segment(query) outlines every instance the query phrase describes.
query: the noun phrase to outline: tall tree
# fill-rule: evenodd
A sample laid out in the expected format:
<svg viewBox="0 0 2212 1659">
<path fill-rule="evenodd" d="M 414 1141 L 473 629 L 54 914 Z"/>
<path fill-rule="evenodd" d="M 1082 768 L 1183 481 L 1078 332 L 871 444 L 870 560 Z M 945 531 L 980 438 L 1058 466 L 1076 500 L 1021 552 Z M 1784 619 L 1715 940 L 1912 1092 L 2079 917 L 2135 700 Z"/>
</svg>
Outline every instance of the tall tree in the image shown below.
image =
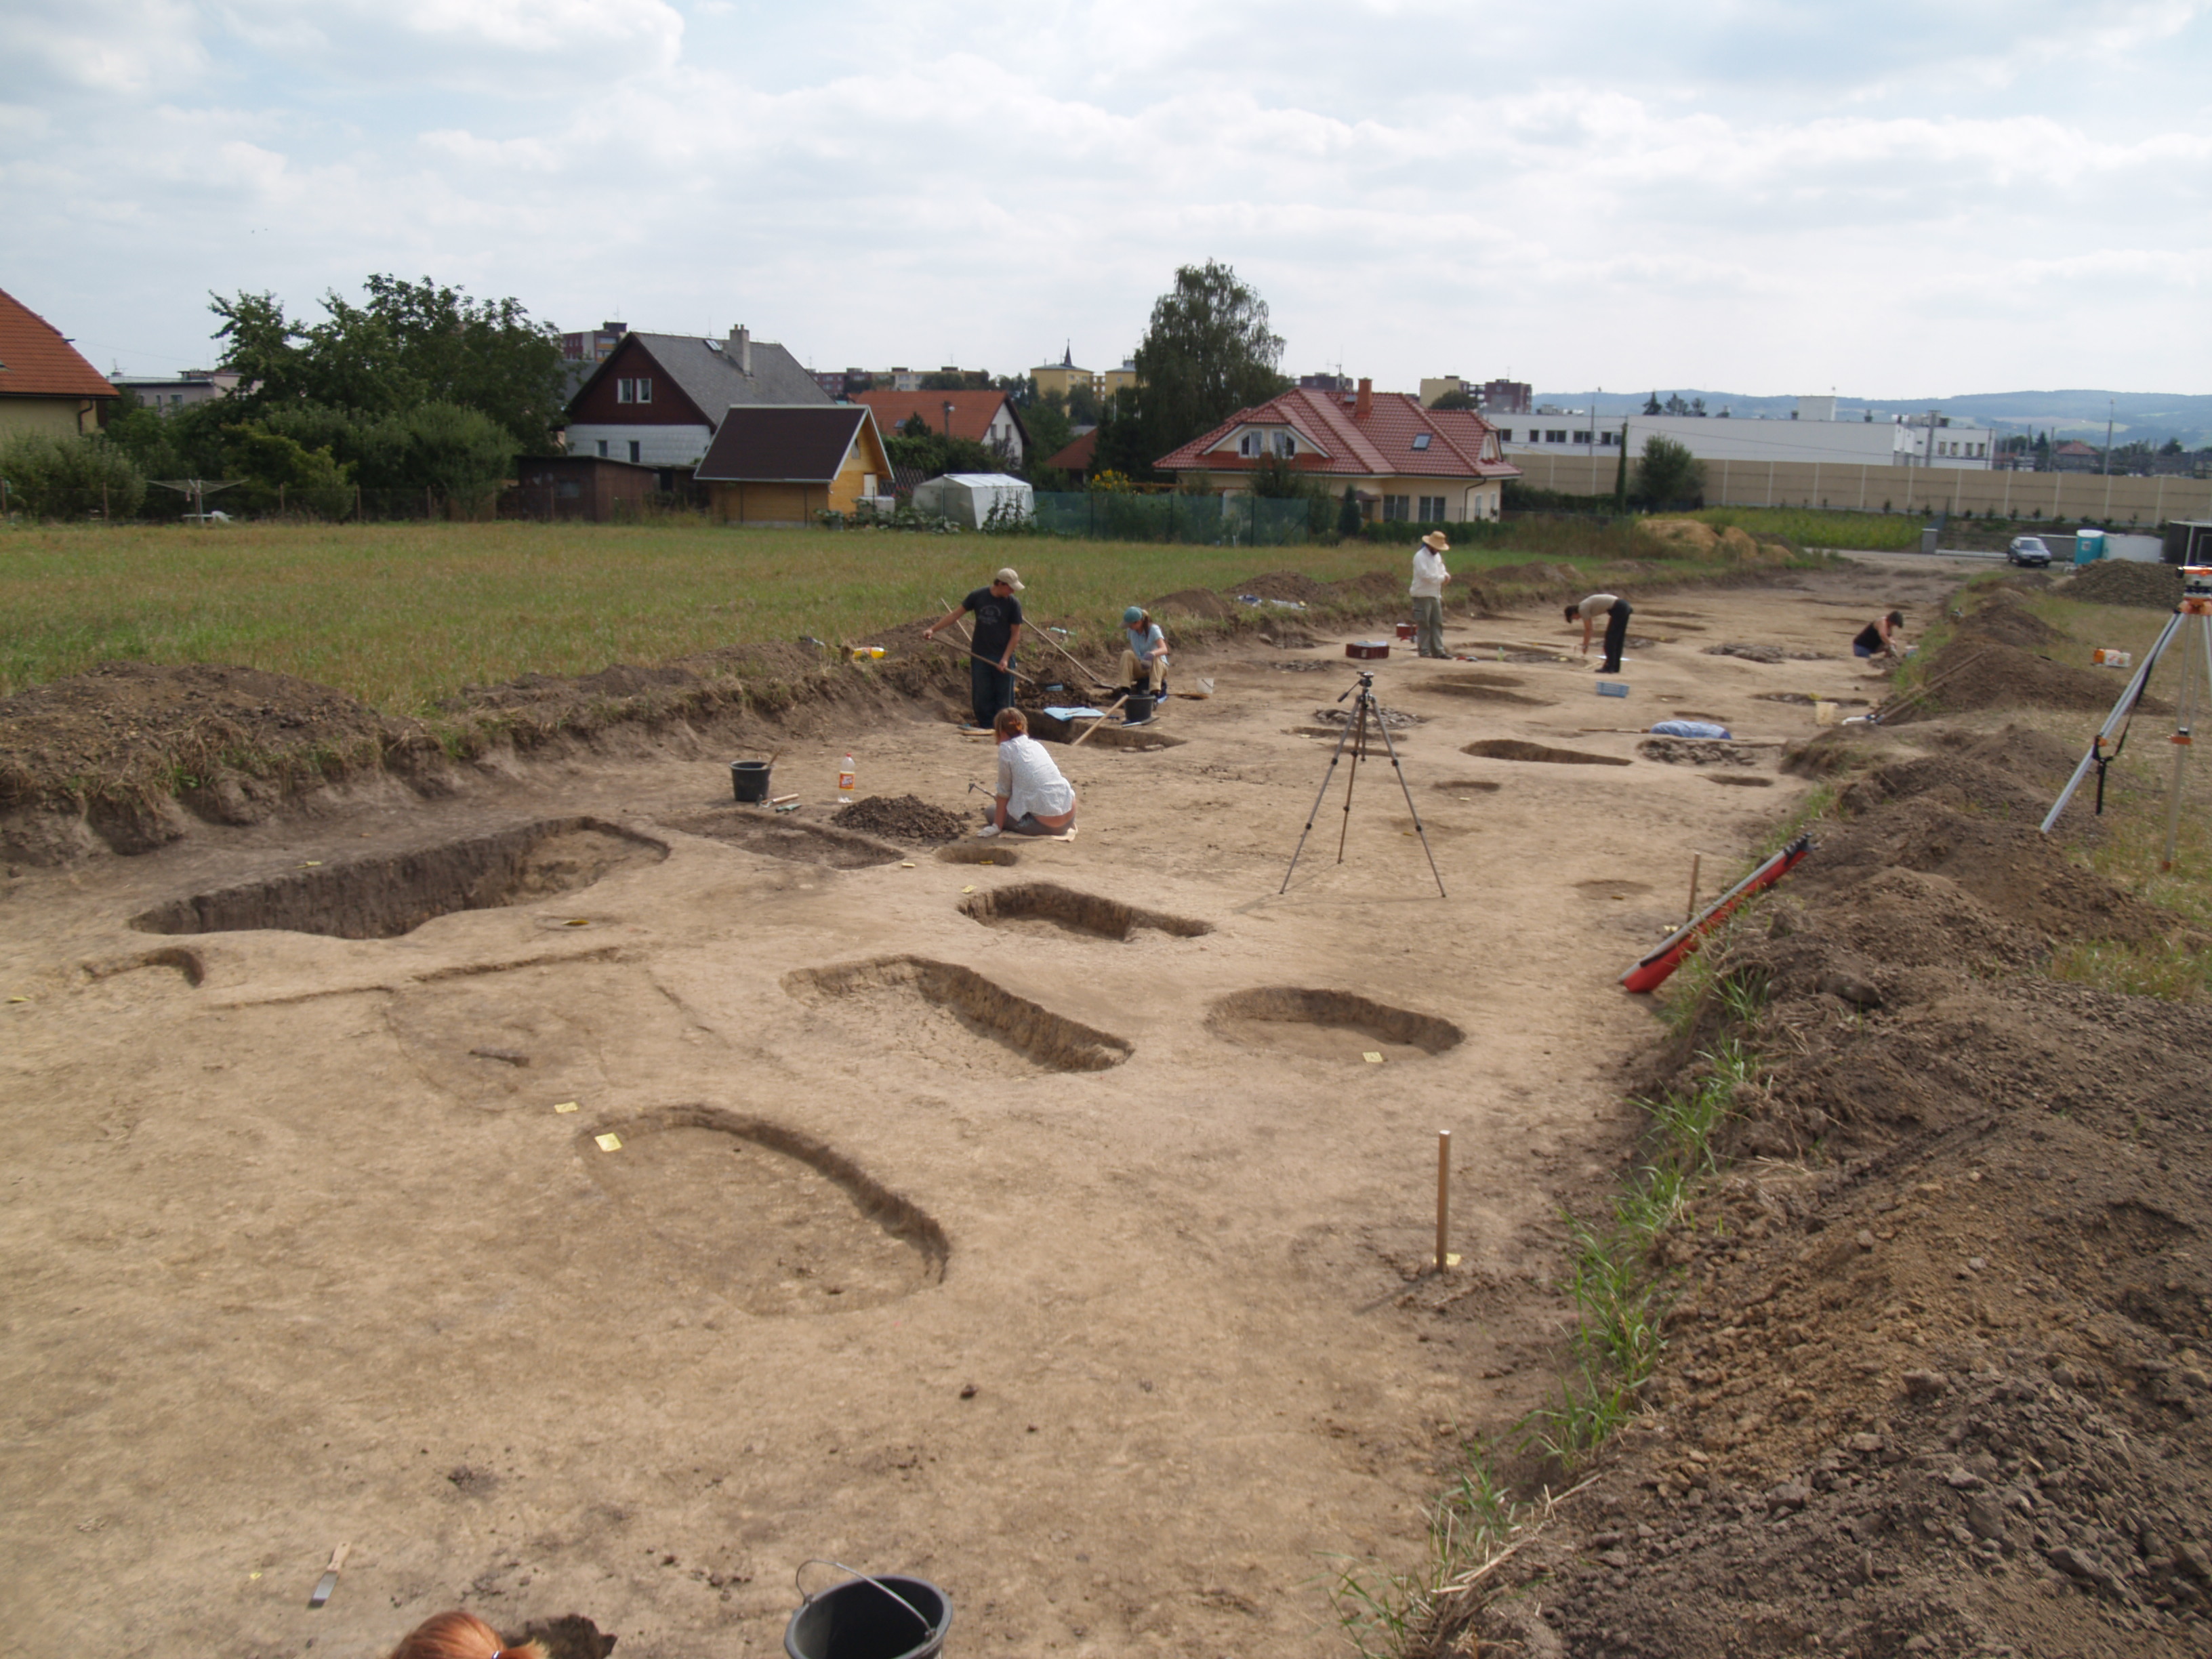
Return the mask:
<svg viewBox="0 0 2212 1659">
<path fill-rule="evenodd" d="M 1146 452 L 1141 464 L 1148 470 L 1158 458 L 1244 408 L 1276 395 L 1290 385 L 1278 368 L 1285 342 L 1270 330 L 1267 303 L 1227 265 L 1209 260 L 1205 265 L 1179 267 L 1172 289 L 1156 301 L 1146 333 L 1135 352 L 1134 365 L 1142 392 L 1133 413 Z"/>
<path fill-rule="evenodd" d="M 1637 469 L 1637 492 L 1651 507 L 1661 508 L 1697 497 L 1704 488 L 1704 466 L 1687 446 L 1656 433 L 1647 438 Z"/>
</svg>

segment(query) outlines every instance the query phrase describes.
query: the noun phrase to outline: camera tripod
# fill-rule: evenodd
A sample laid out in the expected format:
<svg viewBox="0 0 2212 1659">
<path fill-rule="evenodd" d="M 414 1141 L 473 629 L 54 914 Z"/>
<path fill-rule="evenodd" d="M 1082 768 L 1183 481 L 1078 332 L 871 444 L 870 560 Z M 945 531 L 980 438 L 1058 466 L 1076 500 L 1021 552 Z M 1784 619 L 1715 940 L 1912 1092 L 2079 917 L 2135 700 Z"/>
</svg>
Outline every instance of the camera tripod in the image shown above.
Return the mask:
<svg viewBox="0 0 2212 1659">
<path fill-rule="evenodd" d="M 1372 672 L 1361 671 L 1355 684 L 1335 699 L 1340 704 L 1357 695 L 1353 709 L 1346 720 L 1279 892 L 1285 892 L 1347 743 L 1352 744 L 1352 766 L 1349 773 L 1337 863 L 1343 863 L 1358 763 L 1364 753 L 1370 726 L 1381 734 L 1427 858 L 1441 897 L 1446 893 L 1395 748 L 1374 694 Z"/>
<path fill-rule="evenodd" d="M 2160 656 L 2183 633 L 2185 621 L 2197 618 L 2207 689 L 2212 689 L 2212 567 L 2186 567 L 2182 569 L 2183 599 L 2101 727 L 2039 828 L 2048 833 L 2093 767 L 2097 770 L 2096 813 L 2102 815 L 2106 769 L 2124 747 L 2129 728 Z M 2185 770 L 2200 691 L 2196 660 L 2185 643 L 2181 647 L 2180 684 L 2176 699 L 2176 731 L 2169 741 L 2175 746 L 2161 870 L 2170 870 L 2174 861 Z"/>
</svg>

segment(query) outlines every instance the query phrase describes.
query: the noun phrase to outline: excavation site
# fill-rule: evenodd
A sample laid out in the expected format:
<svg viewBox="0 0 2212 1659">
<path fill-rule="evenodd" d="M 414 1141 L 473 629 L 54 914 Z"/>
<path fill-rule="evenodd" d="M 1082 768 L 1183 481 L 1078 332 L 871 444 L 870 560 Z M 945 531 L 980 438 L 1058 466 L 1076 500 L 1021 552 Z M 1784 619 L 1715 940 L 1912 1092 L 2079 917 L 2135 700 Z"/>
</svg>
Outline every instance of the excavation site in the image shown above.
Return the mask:
<svg viewBox="0 0 2212 1659">
<path fill-rule="evenodd" d="M 969 667 L 922 618 L 846 648 L 829 621 L 761 647 L 744 695 L 663 664 L 471 689 L 503 738 L 443 745 L 331 690 L 238 670 L 131 668 L 9 697 L 0 982 L 7 1104 L 0 1614 L 24 1653 L 385 1656 L 407 1629 L 453 1607 L 605 1659 L 776 1655 L 803 1595 L 854 1571 L 935 1586 L 952 1610 L 946 1659 L 1349 1659 L 2200 1656 L 2212 1650 L 2212 1025 L 2206 1018 L 2212 779 L 2191 760 L 2165 858 L 2179 671 L 2154 673 L 2124 751 L 2040 830 L 2097 732 L 2168 615 L 2100 576 L 1899 553 L 1665 574 L 1648 561 L 1451 587 L 1442 661 L 1395 639 L 1402 572 L 1331 586 L 1281 570 L 1158 607 L 1176 656 L 1150 724 L 1045 714 L 1114 669 L 1053 599 L 1053 542 L 1018 544 L 1039 635 L 1022 645 L 1023 698 L 1078 802 L 1068 832 L 985 836 L 996 739 L 970 732 Z M 69 780 L 147 732 L 196 732 L 216 706 L 245 735 L 347 756 L 320 779 L 142 763 L 105 794 Z M 1617 676 L 1561 620 L 1586 577 L 1632 597 L 1639 629 Z M 1916 654 L 1878 676 L 1850 642 L 1893 607 Z M 1362 672 L 1399 723 L 1338 750 Z M 1687 715 L 1727 738 L 1652 732 Z"/>
</svg>

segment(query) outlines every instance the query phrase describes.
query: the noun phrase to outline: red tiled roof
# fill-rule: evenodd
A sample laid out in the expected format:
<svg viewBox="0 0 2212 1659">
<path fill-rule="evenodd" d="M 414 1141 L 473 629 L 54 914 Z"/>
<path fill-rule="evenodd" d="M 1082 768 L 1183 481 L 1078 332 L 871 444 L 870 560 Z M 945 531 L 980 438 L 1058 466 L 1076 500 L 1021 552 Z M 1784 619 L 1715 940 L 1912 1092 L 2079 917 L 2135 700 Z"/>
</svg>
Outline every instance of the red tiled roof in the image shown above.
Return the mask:
<svg viewBox="0 0 2212 1659">
<path fill-rule="evenodd" d="M 1041 464 L 1044 468 L 1068 471 L 1087 471 L 1093 466 L 1099 428 L 1095 428 L 1081 435 Z"/>
<path fill-rule="evenodd" d="M 1297 460 L 1303 471 L 1334 476 L 1502 478 L 1521 477 L 1521 470 L 1497 455 L 1493 428 L 1474 411 L 1425 410 L 1409 394 L 1374 393 L 1366 419 L 1356 418 L 1355 404 L 1334 394 L 1297 388 L 1258 406 L 1240 410 L 1228 421 L 1154 463 L 1160 471 L 1250 470 L 1257 459 L 1233 453 L 1207 453 L 1211 447 L 1242 424 L 1284 425 L 1304 435 Z M 1424 432 L 1430 435 L 1426 449 L 1414 449 L 1413 441 Z"/>
<path fill-rule="evenodd" d="M 951 420 L 951 436 L 988 442 L 988 429 L 1001 407 L 1008 403 L 1007 393 L 997 391 L 914 391 L 872 390 L 857 395 L 854 401 L 873 410 L 880 431 L 890 434 L 915 415 L 920 414 L 932 432 L 943 434 L 946 425 L 945 405 L 949 401 L 953 406 Z"/>
<path fill-rule="evenodd" d="M 0 396 L 97 398 L 118 396 L 117 390 L 50 325 L 3 291 L 0 291 Z"/>
</svg>

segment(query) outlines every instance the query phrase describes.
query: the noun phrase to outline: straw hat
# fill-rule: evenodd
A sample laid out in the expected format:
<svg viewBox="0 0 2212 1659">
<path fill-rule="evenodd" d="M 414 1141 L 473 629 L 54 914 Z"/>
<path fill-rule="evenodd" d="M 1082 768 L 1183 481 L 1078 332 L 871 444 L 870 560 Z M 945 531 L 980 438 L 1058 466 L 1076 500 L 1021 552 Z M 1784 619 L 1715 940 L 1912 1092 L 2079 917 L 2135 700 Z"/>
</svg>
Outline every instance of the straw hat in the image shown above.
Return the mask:
<svg viewBox="0 0 2212 1659">
<path fill-rule="evenodd" d="M 1448 550 L 1449 546 L 1447 538 L 1440 532 L 1433 532 L 1425 535 L 1422 539 L 1424 544 L 1438 552 Z"/>
</svg>

